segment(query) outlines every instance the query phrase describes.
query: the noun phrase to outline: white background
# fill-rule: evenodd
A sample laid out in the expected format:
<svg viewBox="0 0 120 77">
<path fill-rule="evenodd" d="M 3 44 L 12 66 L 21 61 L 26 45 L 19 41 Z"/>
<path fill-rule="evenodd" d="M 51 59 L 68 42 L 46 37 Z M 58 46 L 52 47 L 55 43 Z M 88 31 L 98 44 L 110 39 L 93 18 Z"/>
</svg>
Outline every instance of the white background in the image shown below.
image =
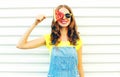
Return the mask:
<svg viewBox="0 0 120 77">
<path fill-rule="evenodd" d="M 18 41 L 28 28 L 35 20 L 36 15 L 41 14 L 45 14 L 47 17 L 43 22 L 39 24 L 39 26 L 35 28 L 30 37 L 29 40 L 32 39 L 39 37 L 45 34 L 50 32 L 50 27 L 52 20 L 53 12 L 53 8 L 54 8 L 60 4 L 66 4 L 71 7 L 75 16 L 76 22 L 78 26 L 81 37 L 83 41 L 83 65 L 85 76 L 86 77 L 120 77 L 120 1 L 118 0 L 65 0 L 1 0 L 0 3 L 0 77 L 47 77 L 47 74 L 49 66 L 49 61 L 48 50 L 45 46 L 34 49 L 24 50 L 18 49 L 17 50 L 16 45 Z"/>
</svg>

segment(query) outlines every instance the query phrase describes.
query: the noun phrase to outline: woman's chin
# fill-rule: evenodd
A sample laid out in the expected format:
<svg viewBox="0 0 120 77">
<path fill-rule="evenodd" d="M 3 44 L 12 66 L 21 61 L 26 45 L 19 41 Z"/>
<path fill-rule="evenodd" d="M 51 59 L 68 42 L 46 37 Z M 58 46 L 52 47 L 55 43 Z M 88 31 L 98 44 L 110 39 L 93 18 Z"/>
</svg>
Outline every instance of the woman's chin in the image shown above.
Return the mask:
<svg viewBox="0 0 120 77">
<path fill-rule="evenodd" d="M 66 27 L 69 25 L 61 25 L 61 27 L 65 28 Z"/>
<path fill-rule="evenodd" d="M 67 27 L 69 24 L 68 23 L 64 24 L 60 23 L 59 25 L 62 27 Z"/>
</svg>

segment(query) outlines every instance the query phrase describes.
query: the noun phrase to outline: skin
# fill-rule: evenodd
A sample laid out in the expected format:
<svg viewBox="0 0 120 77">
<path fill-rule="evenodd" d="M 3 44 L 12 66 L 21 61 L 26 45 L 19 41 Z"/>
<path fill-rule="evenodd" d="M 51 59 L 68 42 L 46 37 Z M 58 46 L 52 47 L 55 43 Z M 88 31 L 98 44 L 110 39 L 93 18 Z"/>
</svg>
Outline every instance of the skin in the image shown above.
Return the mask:
<svg viewBox="0 0 120 77">
<path fill-rule="evenodd" d="M 42 21 L 46 18 L 45 15 L 38 15 L 36 18 L 35 22 L 32 24 L 24 34 L 18 43 L 16 47 L 22 49 L 29 49 L 36 48 L 42 46 L 46 44 L 45 39 L 44 37 L 40 37 L 36 39 L 29 41 L 27 41 L 30 34 L 35 27 Z M 61 21 L 58 21 L 58 22 L 62 27 L 61 31 L 60 29 L 61 35 L 60 39 L 63 41 L 68 41 L 67 34 L 68 31 L 67 26 L 70 24 L 71 20 L 70 18 L 66 18 L 65 15 L 62 20 L 68 21 L 67 22 L 63 24 Z M 82 64 L 82 48 L 83 47 L 79 48 L 77 52 L 78 56 L 78 69 L 80 76 L 80 77 L 84 77 L 83 67 Z M 64 7 L 59 10 L 59 11 L 65 14 L 70 12 L 65 8 Z"/>
<path fill-rule="evenodd" d="M 58 23 L 59 24 L 63 27 L 67 27 L 70 23 L 71 22 L 71 18 L 66 18 L 64 15 L 63 19 L 59 20 Z M 69 11 L 65 8 L 64 7 L 58 10 L 64 14 L 69 13 Z M 67 21 L 67 23 L 63 24 L 62 25 L 62 21 Z"/>
<path fill-rule="evenodd" d="M 70 18 L 66 18 L 64 15 L 63 20 L 62 18 L 59 22 L 58 20 L 58 24 L 60 24 L 62 28 L 60 31 L 61 33 L 61 37 L 59 38 L 63 41 L 68 41 L 67 34 L 68 31 L 67 26 L 70 24 L 71 20 Z M 64 14 L 69 13 L 69 12 L 66 8 L 62 8 L 58 10 Z M 64 25 L 62 22 L 62 21 L 67 21 Z"/>
</svg>

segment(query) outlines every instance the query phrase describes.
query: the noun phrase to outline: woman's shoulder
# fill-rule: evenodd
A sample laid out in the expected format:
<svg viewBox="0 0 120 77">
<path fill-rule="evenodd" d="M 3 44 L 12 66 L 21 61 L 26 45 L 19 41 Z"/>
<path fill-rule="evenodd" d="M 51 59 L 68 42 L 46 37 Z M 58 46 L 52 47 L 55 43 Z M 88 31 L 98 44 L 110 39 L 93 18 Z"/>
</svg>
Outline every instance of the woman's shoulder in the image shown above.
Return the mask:
<svg viewBox="0 0 120 77">
<path fill-rule="evenodd" d="M 77 40 L 76 44 L 75 48 L 76 46 L 76 50 L 77 50 L 82 47 L 83 42 L 82 41 L 81 36 L 80 39 Z"/>
<path fill-rule="evenodd" d="M 50 34 L 44 34 L 44 37 L 46 41 L 50 41 Z"/>
<path fill-rule="evenodd" d="M 50 38 L 50 34 L 44 34 L 45 39 L 46 38 Z"/>
<path fill-rule="evenodd" d="M 82 42 L 82 38 L 81 38 L 77 40 L 77 44 L 83 43 Z"/>
<path fill-rule="evenodd" d="M 49 50 L 50 52 L 52 48 L 50 37 L 50 34 L 44 34 L 44 37 L 46 42 L 46 46 Z"/>
</svg>

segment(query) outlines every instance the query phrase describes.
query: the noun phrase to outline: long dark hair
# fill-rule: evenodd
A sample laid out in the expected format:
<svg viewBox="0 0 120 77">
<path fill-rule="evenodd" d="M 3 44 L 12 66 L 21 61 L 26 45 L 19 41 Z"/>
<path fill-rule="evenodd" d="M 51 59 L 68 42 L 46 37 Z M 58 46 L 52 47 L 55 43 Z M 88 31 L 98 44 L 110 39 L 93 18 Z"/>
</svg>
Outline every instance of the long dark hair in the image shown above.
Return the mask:
<svg viewBox="0 0 120 77">
<path fill-rule="evenodd" d="M 60 5 L 54 10 L 58 10 L 63 7 L 69 10 L 69 12 L 73 15 L 71 17 L 71 21 L 69 25 L 68 26 L 68 34 L 67 32 L 68 39 L 70 43 L 70 44 L 75 45 L 76 45 L 76 42 L 79 38 L 80 40 L 79 35 L 77 31 L 77 26 L 75 21 L 74 16 L 72 12 L 72 11 L 69 6 L 65 5 Z M 51 38 L 51 44 L 53 45 L 57 45 L 60 41 L 60 39 L 59 39 L 61 35 L 60 31 L 61 27 L 58 23 L 59 22 L 55 22 L 54 19 L 55 18 L 53 18 L 51 26 L 51 36 L 50 34 Z"/>
</svg>

